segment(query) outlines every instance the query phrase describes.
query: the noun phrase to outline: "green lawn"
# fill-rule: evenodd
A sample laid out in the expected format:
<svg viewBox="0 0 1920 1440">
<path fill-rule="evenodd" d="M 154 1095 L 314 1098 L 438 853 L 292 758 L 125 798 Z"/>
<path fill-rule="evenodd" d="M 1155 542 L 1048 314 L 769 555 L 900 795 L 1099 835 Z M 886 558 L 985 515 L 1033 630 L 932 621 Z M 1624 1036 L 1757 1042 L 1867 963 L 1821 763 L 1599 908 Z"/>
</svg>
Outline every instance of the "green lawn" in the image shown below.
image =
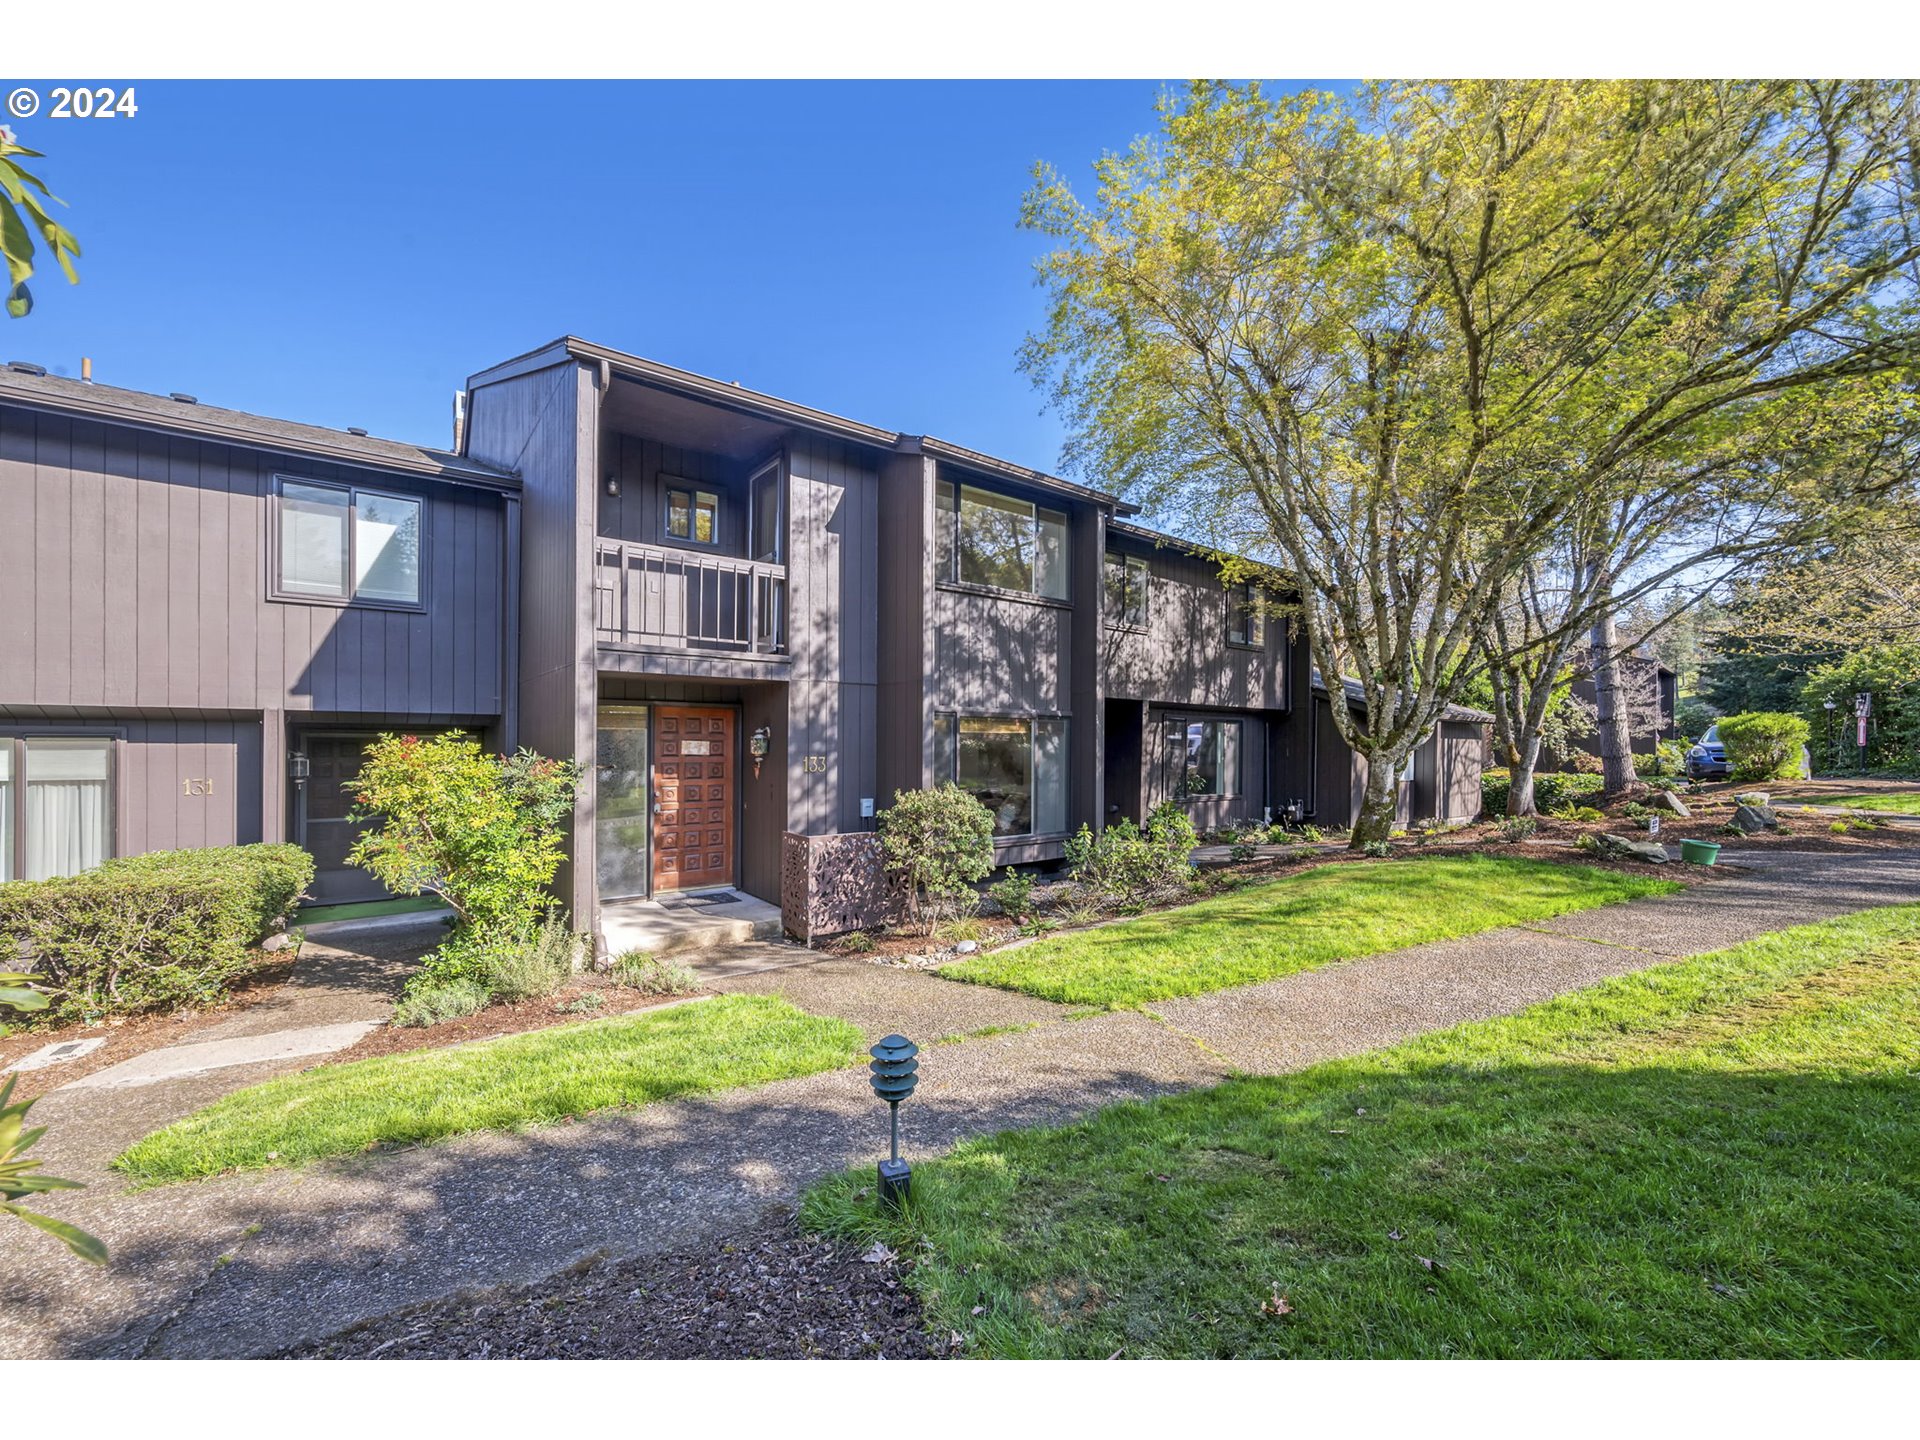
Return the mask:
<svg viewBox="0 0 1920 1440">
<path fill-rule="evenodd" d="M 1451 938 L 1680 888 L 1672 882 L 1557 862 L 1474 855 L 1321 866 L 1289 877 L 1110 926 L 1045 939 L 941 968 L 941 977 L 1017 990 L 1066 1004 L 1122 1007 L 1247 984 L 1426 941 Z"/>
<path fill-rule="evenodd" d="M 1920 792 L 1878 792 L 1866 794 L 1818 797 L 1813 803 L 1909 815 L 1920 816 Z"/>
<path fill-rule="evenodd" d="M 428 1142 L 477 1130 L 505 1129 L 594 1111 L 749 1085 L 850 1065 L 861 1057 L 861 1032 L 844 1021 L 813 1016 L 776 997 L 733 995 L 646 1013 L 569 1025 L 466 1045 L 326 1066 L 240 1090 L 136 1143 L 114 1162 L 115 1167 L 145 1182 L 164 1182 L 350 1154 L 378 1145 Z"/>
<path fill-rule="evenodd" d="M 1607 982 L 1506 1018 L 1480 1022 L 1283 1078 L 1242 1080 L 1175 1098 L 1116 1106 L 1072 1127 L 992 1136 L 916 1168 L 913 1218 L 882 1230 L 904 1254 L 924 1236 L 932 1246 L 911 1277 L 936 1331 L 960 1330 L 977 1356 L 1920 1356 L 1920 904 L 1797 928 L 1726 951 Z M 876 1229 L 865 1171 L 818 1186 L 804 1206 L 810 1224 L 850 1235 Z"/>
</svg>

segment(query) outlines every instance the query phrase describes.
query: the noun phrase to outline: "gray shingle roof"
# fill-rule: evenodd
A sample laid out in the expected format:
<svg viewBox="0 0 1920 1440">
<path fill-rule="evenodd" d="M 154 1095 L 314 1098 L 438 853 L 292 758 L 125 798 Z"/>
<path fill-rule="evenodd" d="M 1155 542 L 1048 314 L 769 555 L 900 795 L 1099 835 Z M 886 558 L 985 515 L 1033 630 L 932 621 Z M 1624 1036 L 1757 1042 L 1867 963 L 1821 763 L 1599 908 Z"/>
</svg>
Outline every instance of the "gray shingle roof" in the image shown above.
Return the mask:
<svg viewBox="0 0 1920 1440">
<path fill-rule="evenodd" d="M 448 452 L 125 389 L 0 367 L 0 403 L 20 403 L 92 418 L 291 454 L 506 489 L 518 489 L 519 481 L 511 472 Z"/>
</svg>

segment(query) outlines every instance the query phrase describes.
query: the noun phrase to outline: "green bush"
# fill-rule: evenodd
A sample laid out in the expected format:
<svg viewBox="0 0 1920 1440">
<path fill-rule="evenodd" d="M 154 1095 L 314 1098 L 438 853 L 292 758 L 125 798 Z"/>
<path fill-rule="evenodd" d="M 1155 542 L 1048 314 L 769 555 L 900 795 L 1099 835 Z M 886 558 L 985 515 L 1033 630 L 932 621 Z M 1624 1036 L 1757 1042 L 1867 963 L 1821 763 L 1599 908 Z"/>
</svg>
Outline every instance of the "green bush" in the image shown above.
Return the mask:
<svg viewBox="0 0 1920 1440">
<path fill-rule="evenodd" d="M 1534 793 L 1536 808 L 1543 811 L 1603 792 L 1604 781 L 1601 775 L 1558 772 L 1535 772 Z M 1483 813 L 1491 819 L 1505 815 L 1510 785 L 1510 772 L 1504 769 L 1488 769 L 1482 774 Z"/>
<path fill-rule="evenodd" d="M 24 953 L 50 1002 L 45 1014 L 60 1022 L 217 1003 L 233 980 L 252 964 L 254 947 L 300 898 L 313 876 L 312 858 L 293 845 L 252 845 L 160 852 L 112 860 L 79 876 L 0 886 L 0 954 Z"/>
<path fill-rule="evenodd" d="M 496 999 L 511 1001 L 538 998 L 554 993 L 580 967 L 583 959 L 590 954 L 591 937 L 573 932 L 562 915 L 554 911 L 528 935 L 513 938 L 496 932 L 487 941 L 475 975 Z"/>
<path fill-rule="evenodd" d="M 1144 831 L 1123 817 L 1094 836 L 1085 825 L 1065 844 L 1068 872 L 1089 895 L 1119 906 L 1145 904 L 1158 894 L 1188 880 L 1191 853 L 1200 841 L 1190 818 L 1179 804 L 1167 801 L 1150 813 Z"/>
<path fill-rule="evenodd" d="M 1911 774 L 1920 760 L 1920 644 L 1904 643 L 1860 648 L 1831 663 L 1818 666 L 1809 673 L 1800 694 L 1801 715 L 1808 720 L 1823 752 L 1821 770 L 1855 770 L 1859 763 L 1854 705 L 1856 695 L 1864 692 L 1872 695 L 1872 715 L 1868 728 L 1867 767 Z M 1823 707 L 1828 699 L 1836 703 L 1831 715 Z"/>
<path fill-rule="evenodd" d="M 1568 803 L 1556 807 L 1548 812 L 1552 818 L 1568 821 L 1588 823 L 1597 822 L 1604 818 L 1603 812 L 1595 807 Z"/>
<path fill-rule="evenodd" d="M 1718 735 L 1726 750 L 1735 781 L 1746 781 L 1798 777 L 1802 748 L 1809 739 L 1810 730 L 1806 721 L 1799 716 L 1782 712 L 1754 712 L 1722 718 L 1718 723 Z"/>
<path fill-rule="evenodd" d="M 680 995 L 693 993 L 699 989 L 698 979 L 692 970 L 683 964 L 639 950 L 624 952 L 613 963 L 612 974 L 617 983 L 649 995 Z"/>
<path fill-rule="evenodd" d="M 893 805 L 881 813 L 878 824 L 886 869 L 907 881 L 909 914 L 928 935 L 937 924 L 978 904 L 973 886 L 993 869 L 993 815 L 982 803 L 950 781 L 930 790 L 896 791 Z"/>
<path fill-rule="evenodd" d="M 1533 816 L 1510 817 L 1500 822 L 1497 828 L 1497 833 L 1504 842 L 1511 844 L 1519 843 L 1532 837 L 1538 831 L 1538 822 Z"/>
<path fill-rule="evenodd" d="M 1034 908 L 1033 893 L 1035 883 L 1032 875 L 1008 866 L 1002 872 L 1002 878 L 988 888 L 988 894 L 1005 916 L 1019 922 L 1032 914 Z"/>
<path fill-rule="evenodd" d="M 475 1013 L 485 1008 L 492 998 L 485 985 L 475 980 L 462 978 L 435 980 L 416 977 L 396 1006 L 391 1019 L 392 1025 L 422 1028 Z"/>
</svg>

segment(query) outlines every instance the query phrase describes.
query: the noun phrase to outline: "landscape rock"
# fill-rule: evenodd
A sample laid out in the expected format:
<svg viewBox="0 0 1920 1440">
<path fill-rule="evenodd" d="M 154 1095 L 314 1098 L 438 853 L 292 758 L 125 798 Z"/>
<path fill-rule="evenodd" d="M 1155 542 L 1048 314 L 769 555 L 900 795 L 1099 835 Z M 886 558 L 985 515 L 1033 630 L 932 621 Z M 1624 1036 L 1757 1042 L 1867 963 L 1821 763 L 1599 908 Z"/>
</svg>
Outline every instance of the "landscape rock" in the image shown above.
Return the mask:
<svg viewBox="0 0 1920 1440">
<path fill-rule="evenodd" d="M 1682 819 L 1691 819 L 1691 811 L 1675 792 L 1669 791 L 1656 791 L 1646 802 L 1651 808 L 1660 809 Z"/>
<path fill-rule="evenodd" d="M 954 944 L 953 951 L 956 955 L 970 955 L 976 953 L 980 948 L 977 941 L 969 940 L 964 940 Z"/>
<path fill-rule="evenodd" d="M 293 947 L 294 942 L 293 937 L 285 931 L 279 931 L 268 936 L 261 941 L 259 948 L 264 951 L 275 952 Z"/>
<path fill-rule="evenodd" d="M 1735 809 L 1730 823 L 1746 834 L 1753 834 L 1765 829 L 1778 829 L 1780 824 L 1777 814 L 1768 804 L 1757 805 L 1741 804 Z"/>
<path fill-rule="evenodd" d="M 1645 840 L 1637 840 L 1610 834 L 1601 834 L 1596 837 L 1602 855 L 1609 858 L 1634 858 L 1657 864 L 1667 863 L 1669 857 L 1661 843 Z"/>
</svg>

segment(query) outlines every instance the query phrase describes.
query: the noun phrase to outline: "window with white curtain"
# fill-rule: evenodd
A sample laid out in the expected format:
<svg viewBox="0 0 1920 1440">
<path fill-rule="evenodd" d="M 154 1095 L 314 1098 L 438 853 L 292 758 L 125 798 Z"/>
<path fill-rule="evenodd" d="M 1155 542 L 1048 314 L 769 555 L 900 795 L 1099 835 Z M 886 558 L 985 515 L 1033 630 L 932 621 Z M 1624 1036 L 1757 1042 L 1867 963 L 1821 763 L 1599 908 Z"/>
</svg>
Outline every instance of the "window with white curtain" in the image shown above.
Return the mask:
<svg viewBox="0 0 1920 1440">
<path fill-rule="evenodd" d="M 32 736 L 0 740 L 0 880 L 17 879 L 37 880 L 76 874 L 101 864 L 113 854 L 112 739 L 99 737 Z"/>
</svg>

